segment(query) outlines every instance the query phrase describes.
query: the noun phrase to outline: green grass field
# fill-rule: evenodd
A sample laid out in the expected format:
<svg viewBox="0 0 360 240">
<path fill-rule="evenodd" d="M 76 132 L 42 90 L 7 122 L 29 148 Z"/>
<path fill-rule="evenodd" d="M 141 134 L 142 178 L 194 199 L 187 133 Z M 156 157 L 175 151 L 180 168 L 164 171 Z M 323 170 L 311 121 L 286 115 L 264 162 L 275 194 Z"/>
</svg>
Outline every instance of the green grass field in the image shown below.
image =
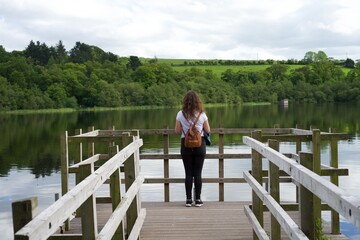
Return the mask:
<svg viewBox="0 0 360 240">
<path fill-rule="evenodd" d="M 270 64 L 258 65 L 208 65 L 186 66 L 181 66 L 185 61 L 190 62 L 194 62 L 198 60 L 194 59 L 157 59 L 158 63 L 163 63 L 171 65 L 173 69 L 179 72 L 180 72 L 191 69 L 191 68 L 195 68 L 203 70 L 210 70 L 215 74 L 220 77 L 222 73 L 229 69 L 233 70 L 235 72 L 241 71 L 248 72 L 253 72 L 262 71 L 266 69 L 271 66 Z M 295 69 L 303 67 L 305 65 L 287 65 L 289 66 L 288 71 L 288 73 Z M 350 70 L 349 68 L 342 68 L 342 69 L 346 75 Z M 148 61 L 152 59 L 142 59 L 143 63 Z"/>
</svg>

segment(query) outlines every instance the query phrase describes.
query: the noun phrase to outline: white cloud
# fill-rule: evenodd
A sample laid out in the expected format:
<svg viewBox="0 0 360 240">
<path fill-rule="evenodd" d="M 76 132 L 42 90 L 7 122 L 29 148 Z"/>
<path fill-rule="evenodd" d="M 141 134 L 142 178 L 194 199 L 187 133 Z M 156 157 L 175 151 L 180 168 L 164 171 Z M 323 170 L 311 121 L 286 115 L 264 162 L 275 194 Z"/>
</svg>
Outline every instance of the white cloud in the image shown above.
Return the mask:
<svg viewBox="0 0 360 240">
<path fill-rule="evenodd" d="M 168 0 L 147 1 L 143 0 L 124 0 L 120 1 L 102 0 L 54 0 L 50 1 L 40 0 L 0 0 L 0 43 L 8 51 L 25 49 L 31 40 L 43 42 L 49 45 L 54 45 L 61 39 L 69 51 L 77 40 L 123 56 L 136 55 L 144 57 L 152 57 L 187 58 L 257 59 L 275 59 L 302 58 L 307 51 L 325 50 L 328 55 L 337 58 L 344 58 L 347 54 L 354 59 L 360 59 L 359 41 L 360 18 L 358 12 L 360 5 L 356 0 L 345 0 L 341 1 L 331 0 L 276 0 L 272 1 L 262 0 L 196 0 L 186 0 L 182 1 Z"/>
</svg>

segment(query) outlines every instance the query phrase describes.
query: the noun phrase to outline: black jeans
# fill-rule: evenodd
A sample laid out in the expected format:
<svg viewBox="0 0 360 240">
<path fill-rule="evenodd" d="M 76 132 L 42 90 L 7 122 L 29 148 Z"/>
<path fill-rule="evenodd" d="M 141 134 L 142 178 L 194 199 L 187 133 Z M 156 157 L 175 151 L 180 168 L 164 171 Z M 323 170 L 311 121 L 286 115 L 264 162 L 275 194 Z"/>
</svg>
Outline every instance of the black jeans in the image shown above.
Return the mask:
<svg viewBox="0 0 360 240">
<path fill-rule="evenodd" d="M 197 148 L 186 148 L 184 145 L 184 138 L 181 139 L 181 154 L 185 170 L 185 181 L 186 199 L 192 199 L 192 192 L 193 180 L 195 184 L 195 195 L 196 199 L 201 199 L 202 179 L 202 172 L 206 151 L 206 146 L 204 138 L 202 138 L 202 143 L 201 147 Z"/>
</svg>

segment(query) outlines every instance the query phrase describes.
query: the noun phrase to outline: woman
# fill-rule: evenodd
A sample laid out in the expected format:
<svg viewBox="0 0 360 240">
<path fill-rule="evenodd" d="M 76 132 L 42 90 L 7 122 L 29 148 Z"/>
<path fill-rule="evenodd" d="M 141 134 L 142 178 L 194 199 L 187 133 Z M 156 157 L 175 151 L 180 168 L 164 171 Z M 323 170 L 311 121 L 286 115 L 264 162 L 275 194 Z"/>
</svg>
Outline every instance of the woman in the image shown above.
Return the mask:
<svg viewBox="0 0 360 240">
<path fill-rule="evenodd" d="M 184 146 L 184 140 L 185 134 L 192 123 L 196 122 L 195 126 L 203 137 L 203 131 L 210 133 L 210 128 L 207 115 L 205 114 L 202 103 L 198 95 L 194 91 L 190 91 L 183 97 L 182 110 L 176 115 L 176 122 L 175 131 L 177 134 L 181 134 L 181 154 L 185 170 L 185 179 L 186 201 L 186 206 L 191 207 L 193 203 L 192 198 L 192 186 L 194 180 L 195 186 L 195 206 L 200 207 L 204 204 L 201 199 L 202 179 L 202 170 L 206 152 L 206 146 L 204 138 L 202 137 L 202 143 L 200 147 L 196 148 L 188 148 Z"/>
</svg>

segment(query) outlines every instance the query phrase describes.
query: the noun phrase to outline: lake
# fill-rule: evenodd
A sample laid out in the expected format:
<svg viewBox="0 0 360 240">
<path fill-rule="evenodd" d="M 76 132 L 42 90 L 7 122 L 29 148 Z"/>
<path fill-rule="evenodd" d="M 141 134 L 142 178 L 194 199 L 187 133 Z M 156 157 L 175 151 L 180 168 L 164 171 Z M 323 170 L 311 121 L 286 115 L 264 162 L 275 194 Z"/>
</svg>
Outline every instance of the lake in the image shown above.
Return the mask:
<svg viewBox="0 0 360 240">
<path fill-rule="evenodd" d="M 11 212 L 11 202 L 32 196 L 38 196 L 40 212 L 54 202 L 55 194 L 60 192 L 60 135 L 68 130 L 70 135 L 74 135 L 75 130 L 80 128 L 86 131 L 90 125 L 98 129 L 139 129 L 174 128 L 177 108 L 158 109 L 74 112 L 69 113 L 23 114 L 0 114 L 0 128 L 1 132 L 0 145 L 0 227 L 2 234 L 2 239 L 13 239 Z M 340 187 L 360 198 L 358 187 L 360 183 L 360 110 L 360 104 L 291 104 L 287 107 L 276 105 L 209 107 L 206 111 L 212 128 L 268 128 L 278 124 L 282 127 L 294 127 L 299 123 L 304 129 L 317 128 L 325 132 L 331 127 L 349 134 L 349 140 L 339 142 L 339 167 L 349 168 L 349 176 L 340 176 Z M 250 190 L 244 184 L 240 187 L 236 184 L 225 184 L 225 200 L 250 200 Z M 142 191 L 142 199 L 146 201 L 162 201 L 162 185 L 145 185 Z M 240 163 L 233 160 L 225 160 L 225 171 L 226 177 L 238 177 L 239 168 L 246 169 L 250 167 L 249 162 Z M 162 162 L 145 161 L 141 163 L 143 174 L 147 177 L 155 176 L 162 173 Z M 225 153 L 231 153 L 250 150 L 237 139 L 226 139 Z M 161 145 L 160 139 L 155 137 L 146 137 L 141 152 L 156 152 Z M 203 177 L 217 177 L 217 160 L 206 160 L 204 167 Z M 203 201 L 217 200 L 217 188 L 212 184 L 204 184 L 203 191 Z M 180 184 L 173 184 L 170 193 L 172 201 L 184 201 L 184 186 Z M 341 231 L 352 239 L 360 239 L 360 232 L 344 221 L 341 225 Z M 183 171 L 182 162 L 176 160 L 170 162 L 170 177 L 183 177 Z M 295 193 L 294 188 L 285 186 L 281 198 L 287 200 L 293 198 Z M 171 152 L 179 153 L 179 141 L 177 136 L 170 139 Z M 292 144 L 281 144 L 281 151 L 287 152 L 294 148 Z M 326 145 L 322 149 L 322 157 L 326 163 L 329 149 Z M 207 152 L 217 152 L 216 146 L 210 146 Z M 100 196 L 103 190 L 99 190 Z"/>
</svg>

